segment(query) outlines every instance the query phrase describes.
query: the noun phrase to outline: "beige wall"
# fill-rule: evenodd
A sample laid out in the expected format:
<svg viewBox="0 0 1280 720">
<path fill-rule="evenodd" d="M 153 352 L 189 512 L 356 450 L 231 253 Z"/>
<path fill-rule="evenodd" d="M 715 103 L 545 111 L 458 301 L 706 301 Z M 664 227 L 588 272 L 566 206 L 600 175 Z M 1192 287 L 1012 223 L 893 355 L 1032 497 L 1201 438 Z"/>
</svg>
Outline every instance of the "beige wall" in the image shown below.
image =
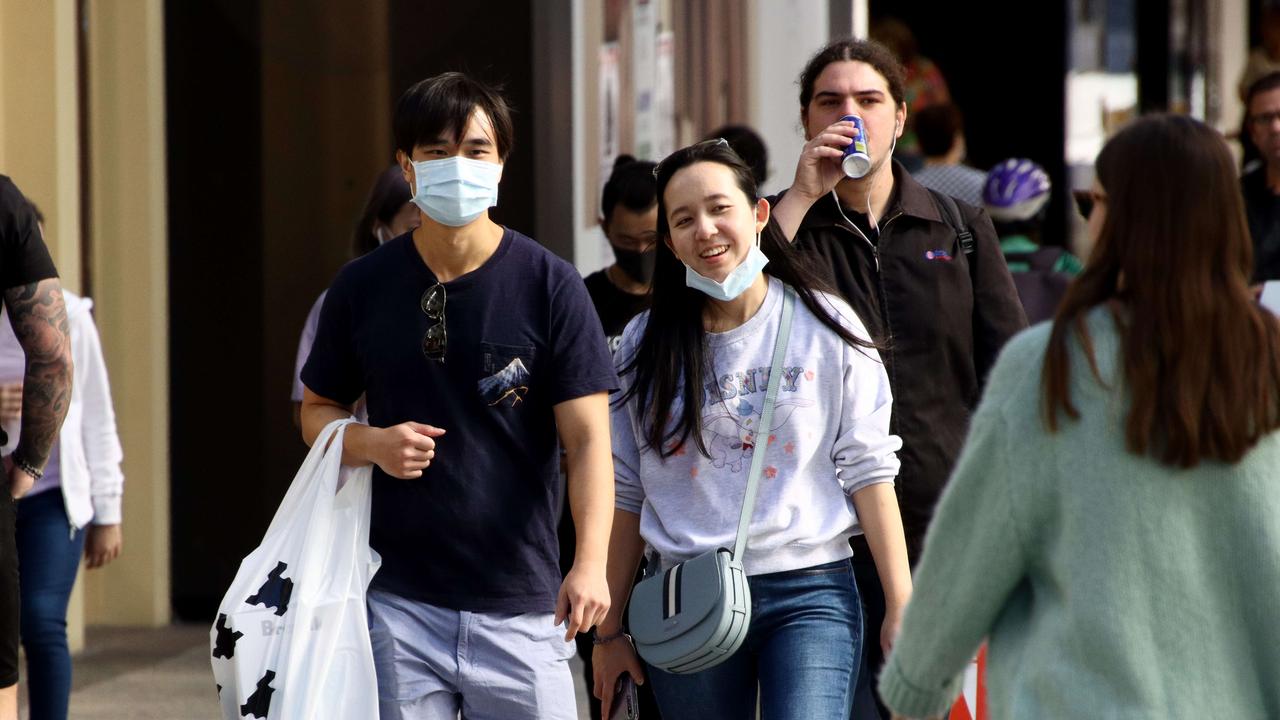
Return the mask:
<svg viewBox="0 0 1280 720">
<path fill-rule="evenodd" d="M 45 216 L 46 240 L 66 288 L 80 290 L 81 227 L 80 218 L 80 185 L 75 0 L 0 0 L 0 172 L 10 176 L 25 195 L 39 206 Z M 77 583 L 68 614 L 68 639 L 73 651 L 83 647 L 83 583 Z"/>
<path fill-rule="evenodd" d="M 167 243 L 163 27 L 162 0 L 89 3 L 89 80 L 93 271 L 96 314 L 110 376 L 124 454 L 126 485 L 124 509 L 124 551 L 119 561 L 86 577 L 86 616 L 89 623 L 159 625 L 171 620 L 169 529 Z"/>
<path fill-rule="evenodd" d="M 163 624 L 170 620 L 169 576 L 167 282 L 166 256 L 163 37 L 161 0 L 136 0 L 128 2 L 88 3 L 89 148 L 95 313 L 109 370 L 125 458 L 124 555 L 109 568 L 82 575 L 68 616 L 73 649 L 82 645 L 84 623 Z M 9 175 L 46 215 L 47 239 L 66 288 L 81 290 L 81 159 L 76 0 L 0 0 L 0 171 Z"/>
<path fill-rule="evenodd" d="M 79 157 L 76 46 L 75 0 L 0 0 L 0 172 L 12 177 L 20 189 L 41 208 L 46 217 L 47 239 L 65 286 L 78 291 L 80 284 Z"/>
</svg>

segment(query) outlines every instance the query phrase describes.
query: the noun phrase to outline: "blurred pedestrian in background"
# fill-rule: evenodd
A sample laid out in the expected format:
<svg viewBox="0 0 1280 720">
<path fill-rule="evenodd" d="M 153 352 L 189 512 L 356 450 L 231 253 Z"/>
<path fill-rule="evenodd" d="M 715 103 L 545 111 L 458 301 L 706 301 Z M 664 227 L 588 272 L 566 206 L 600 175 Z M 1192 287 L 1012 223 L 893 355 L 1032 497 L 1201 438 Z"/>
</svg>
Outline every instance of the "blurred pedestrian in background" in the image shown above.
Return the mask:
<svg viewBox="0 0 1280 720">
<path fill-rule="evenodd" d="M 360 257 L 392 239 L 411 231 L 419 225 L 417 210 L 412 203 L 409 188 L 398 165 L 393 164 L 377 176 L 354 229 L 351 244 L 351 258 Z M 301 428 L 300 413 L 303 396 L 303 386 L 300 375 L 312 347 L 323 301 L 328 290 L 321 293 L 309 311 L 300 337 L 296 356 L 291 398 L 295 425 Z M 363 403 L 358 403 L 357 416 L 363 417 L 364 410 Z"/>
<path fill-rule="evenodd" d="M 583 279 L 601 322 L 611 352 L 616 350 L 624 329 L 631 319 L 648 308 L 656 255 L 657 209 L 655 163 L 636 159 L 626 154 L 616 157 L 614 168 L 602 191 L 600 225 L 615 254 L 615 263 Z M 568 498 L 566 495 L 559 525 L 561 571 L 567 574 L 573 565 L 576 549 L 576 535 Z M 584 676 L 588 689 L 593 685 L 592 634 L 584 632 L 577 635 L 578 653 L 584 664 Z M 640 717 L 658 719 L 660 715 L 650 686 L 637 686 Z M 601 700 L 589 691 L 588 700 L 592 718 L 600 718 Z"/>
<path fill-rule="evenodd" d="M 122 453 L 100 340 L 91 312 L 93 301 L 63 290 L 75 367 L 69 409 L 41 478 L 17 504 L 17 544 L 21 593 L 21 639 L 27 662 L 27 689 L 31 720 L 66 720 L 72 681 L 72 665 L 66 629 L 67 610 L 82 556 L 90 569 L 101 568 L 119 556 L 122 546 Z M 3 450 L 8 454 L 20 440 L 26 355 L 5 312 L 0 314 L 0 421 L 9 439 Z M 43 230 L 43 216 L 33 204 L 32 208 Z"/>
<path fill-rule="evenodd" d="M 604 269 L 588 275 L 584 281 L 600 319 L 611 350 L 616 349 L 618 339 L 630 318 L 649 307 L 649 291 L 654 269 L 657 215 L 653 161 L 638 161 L 630 155 L 621 155 L 615 161 L 614 168 L 602 191 L 600 225 L 614 253 L 615 262 Z"/>
<path fill-rule="evenodd" d="M 1041 246 L 1042 232 L 1052 186 L 1049 175 L 1040 165 L 1028 159 L 1012 158 L 999 163 L 987 174 L 983 190 L 983 205 L 992 220 L 1000 239 L 1001 248 L 1030 324 L 1051 318 L 1071 279 L 1083 267 L 1078 259 L 1062 247 Z"/>
<path fill-rule="evenodd" d="M 1240 179 L 1253 250 L 1252 280 L 1256 283 L 1280 279 L 1280 70 L 1259 78 L 1247 91 L 1245 106 L 1248 135 L 1259 154 L 1260 162 Z"/>
<path fill-rule="evenodd" d="M 949 103 L 951 99 L 948 85 L 939 66 L 921 52 L 919 44 L 914 33 L 906 23 L 896 18 L 887 17 L 875 22 L 871 29 L 871 38 L 887 47 L 898 59 L 903 69 L 903 99 L 907 107 L 906 125 L 899 144 L 899 158 L 910 172 L 922 166 L 923 160 L 915 131 L 915 114 L 932 105 Z"/>
<path fill-rule="evenodd" d="M 11 497 L 16 500 L 26 494 L 39 481 L 59 437 L 60 428 L 71 404 L 73 364 L 69 321 L 57 273 L 47 249 L 35 210 L 9 178 L 0 174 L 0 286 L 12 331 L 27 358 L 22 376 L 23 395 L 18 445 L 4 460 Z M 17 700 L 19 625 L 19 567 L 16 537 L 16 504 L 10 504 L 8 512 L 0 512 L 0 720 L 17 720 Z M 0 431 L 0 440 L 7 442 L 4 431 Z"/>
<path fill-rule="evenodd" d="M 965 164 L 967 148 L 964 136 L 963 116 L 955 105 L 948 103 L 929 105 L 915 116 L 915 127 L 920 149 L 924 158 L 924 166 L 912 173 L 913 177 L 926 187 L 948 195 L 976 207 L 983 206 L 982 190 L 986 180 L 986 174 Z"/>
</svg>

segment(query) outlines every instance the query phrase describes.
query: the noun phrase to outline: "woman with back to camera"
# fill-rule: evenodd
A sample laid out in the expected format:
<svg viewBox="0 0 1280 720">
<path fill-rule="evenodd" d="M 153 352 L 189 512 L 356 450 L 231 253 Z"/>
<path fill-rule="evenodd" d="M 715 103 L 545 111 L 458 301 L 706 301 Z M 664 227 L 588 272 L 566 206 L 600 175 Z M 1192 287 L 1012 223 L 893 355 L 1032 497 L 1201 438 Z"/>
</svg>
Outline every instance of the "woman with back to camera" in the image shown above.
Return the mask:
<svg viewBox="0 0 1280 720">
<path fill-rule="evenodd" d="M 848 717 L 863 642 L 860 603 L 850 563 L 849 536 L 865 532 L 889 597 L 889 619 L 881 636 L 865 640 L 889 646 L 911 586 L 905 544 L 893 486 L 900 440 L 889 432 L 891 401 L 888 378 L 863 325 L 846 303 L 823 291 L 789 243 L 758 244 L 770 208 L 757 194 L 751 172 L 721 139 L 679 150 L 658 166 L 658 246 L 651 310 L 629 324 L 616 356 L 623 385 L 612 410 L 617 505 L 609 548 L 608 575 L 613 607 L 597 631 L 595 693 L 608 701 L 622 672 L 650 681 L 664 719 L 755 719 L 758 696 L 764 720 Z M 642 667 L 627 636 L 620 634 L 621 618 L 645 544 L 654 549 L 650 567 L 664 570 L 718 547 L 732 548 L 754 453 L 766 453 L 743 559 L 754 610 L 744 644 L 723 663 L 688 675 Z M 786 302 L 795 303 L 771 426 L 758 428 Z"/>
<path fill-rule="evenodd" d="M 1188 117 L 1161 115 L 1139 119 L 1108 142 L 1098 157 L 1089 229 L 1097 245 L 1051 322 L 1039 325 L 1011 340 L 992 372 L 957 468 L 934 518 L 901 634 L 879 682 L 883 699 L 901 717 L 942 715 L 959 692 L 959 676 L 984 637 L 989 637 L 987 687 L 990 718 L 1206 717 L 1280 718 L 1280 634 L 1276 598 L 1280 571 L 1280 323 L 1257 304 L 1249 288 L 1251 246 L 1232 157 L 1218 132 Z"/>
</svg>

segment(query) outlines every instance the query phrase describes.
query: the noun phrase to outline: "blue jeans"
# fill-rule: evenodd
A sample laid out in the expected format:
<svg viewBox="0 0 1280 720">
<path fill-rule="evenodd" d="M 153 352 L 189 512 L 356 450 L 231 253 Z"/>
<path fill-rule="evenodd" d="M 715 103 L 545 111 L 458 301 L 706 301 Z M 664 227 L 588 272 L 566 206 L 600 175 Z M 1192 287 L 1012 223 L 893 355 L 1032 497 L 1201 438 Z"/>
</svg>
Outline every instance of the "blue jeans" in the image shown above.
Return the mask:
<svg viewBox="0 0 1280 720">
<path fill-rule="evenodd" d="M 66 514 L 60 489 L 52 489 L 18 501 L 16 531 L 19 565 L 21 610 L 20 634 L 27 661 L 27 679 L 31 720 L 63 720 L 67 717 L 72 674 L 72 668 L 66 632 L 66 612 L 84 546 L 85 534 L 83 529 L 73 531 Z"/>
<path fill-rule="evenodd" d="M 798 570 L 749 577 L 753 613 L 745 642 L 733 656 L 718 666 L 692 674 L 672 674 L 647 666 L 647 675 L 665 720 L 696 719 L 755 720 L 758 688 L 762 720 L 810 720 L 814 718 L 848 718 L 861 654 L 862 623 L 860 601 L 848 559 Z"/>
</svg>

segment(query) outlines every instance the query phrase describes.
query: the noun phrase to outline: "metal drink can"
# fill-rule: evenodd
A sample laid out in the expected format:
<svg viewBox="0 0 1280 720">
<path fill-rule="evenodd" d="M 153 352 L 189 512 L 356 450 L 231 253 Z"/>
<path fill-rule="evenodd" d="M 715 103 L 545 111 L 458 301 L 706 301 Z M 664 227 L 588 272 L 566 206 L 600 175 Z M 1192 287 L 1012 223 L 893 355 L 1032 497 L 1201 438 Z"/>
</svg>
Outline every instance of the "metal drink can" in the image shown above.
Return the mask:
<svg viewBox="0 0 1280 720">
<path fill-rule="evenodd" d="M 852 122 L 859 132 L 858 136 L 853 138 L 853 142 L 844 149 L 844 155 L 841 162 L 841 166 L 846 176 L 852 178 L 860 178 L 866 175 L 871 169 L 871 161 L 868 149 L 868 139 L 864 123 L 861 118 L 855 115 L 846 115 L 840 120 Z"/>
</svg>

